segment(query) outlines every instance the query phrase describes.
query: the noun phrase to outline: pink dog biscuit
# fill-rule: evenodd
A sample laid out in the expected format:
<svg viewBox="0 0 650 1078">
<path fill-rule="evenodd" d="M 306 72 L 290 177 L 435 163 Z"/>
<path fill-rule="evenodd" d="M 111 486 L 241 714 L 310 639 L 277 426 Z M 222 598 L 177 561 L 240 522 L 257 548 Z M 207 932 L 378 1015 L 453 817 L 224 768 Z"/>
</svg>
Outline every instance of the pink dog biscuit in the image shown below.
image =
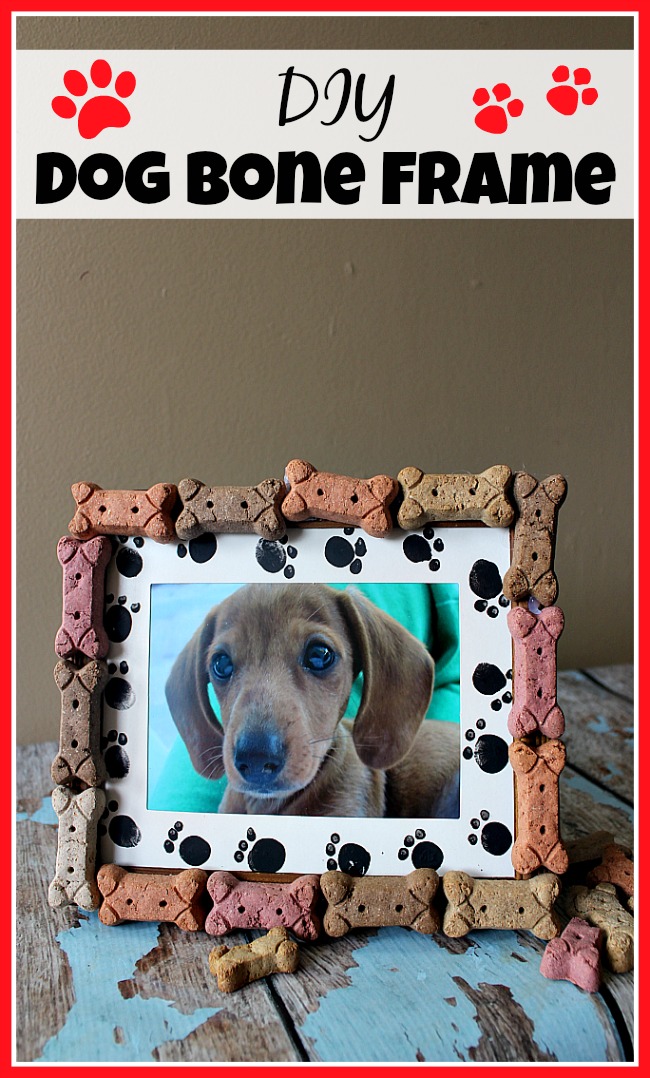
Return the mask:
<svg viewBox="0 0 650 1078">
<path fill-rule="evenodd" d="M 176 522 L 176 534 L 180 539 L 190 540 L 205 532 L 219 533 L 228 532 L 248 533 L 253 532 L 269 540 L 279 540 L 286 530 L 285 523 L 280 511 L 280 504 L 286 491 L 283 483 L 276 479 L 268 479 L 255 487 L 207 486 L 195 479 L 184 479 L 179 484 L 178 490 L 183 503 L 183 508 Z"/>
<path fill-rule="evenodd" d="M 557 738 L 563 734 L 565 725 L 564 716 L 557 702 L 556 691 L 557 677 L 556 654 L 556 643 L 564 628 L 564 616 L 560 607 L 547 607 L 537 616 L 524 607 L 516 607 L 508 612 L 507 623 L 514 642 L 514 701 L 508 720 L 508 730 L 513 737 L 522 737 L 537 731 L 548 737 Z"/>
<path fill-rule="evenodd" d="M 397 516 L 398 525 L 405 530 L 419 528 L 430 522 L 441 521 L 479 520 L 492 527 L 509 527 L 514 519 L 514 508 L 507 495 L 512 479 L 511 469 L 506 466 L 495 466 L 479 474 L 425 474 L 420 469 L 409 467 L 401 470 L 397 477 L 404 494 L 404 499 Z"/>
<path fill-rule="evenodd" d="M 551 873 L 540 874 L 527 880 L 491 879 L 474 878 L 461 871 L 448 871 L 443 878 L 443 890 L 448 903 L 443 920 L 443 933 L 456 939 L 475 929 L 526 929 L 532 931 L 538 938 L 546 940 L 554 938 L 559 932 L 559 920 L 553 907 L 560 890 L 559 880 Z"/>
<path fill-rule="evenodd" d="M 48 900 L 50 906 L 57 907 L 74 904 L 87 911 L 96 909 L 101 901 L 95 878 L 94 870 L 96 854 L 97 823 L 105 807 L 105 794 L 100 788 L 90 787 L 77 794 L 63 786 L 56 786 L 52 793 L 52 805 L 59 819 L 58 840 L 55 875 L 49 887 Z"/>
<path fill-rule="evenodd" d="M 199 869 L 187 869 L 176 874 L 136 873 L 112 864 L 102 865 L 96 879 L 103 899 L 98 918 L 106 925 L 115 925 L 128 921 L 162 921 L 175 923 L 179 928 L 188 931 L 197 931 L 203 928 L 206 915 L 201 903 L 201 897 L 205 890 L 207 873 Z"/>
<path fill-rule="evenodd" d="M 208 880 L 208 891 L 214 902 L 206 923 L 206 931 L 212 935 L 223 935 L 235 929 L 242 929 L 284 927 L 291 930 L 299 939 L 316 940 L 320 933 L 321 923 L 315 912 L 319 896 L 319 876 L 306 874 L 290 883 L 268 883 L 252 881 L 241 881 L 227 871 L 218 871 L 211 874 Z"/>
<path fill-rule="evenodd" d="M 320 877 L 321 890 L 328 903 L 323 922 L 326 934 L 335 937 L 343 936 L 352 928 L 399 926 L 410 928 L 423 933 L 434 933 L 440 930 L 440 918 L 433 904 L 440 879 L 434 869 L 420 868 L 405 876 L 364 877 L 358 878 L 339 871 L 328 871 Z"/>
<path fill-rule="evenodd" d="M 566 753 L 564 744 L 558 740 L 551 740 L 536 748 L 516 739 L 509 747 L 509 758 L 517 777 L 517 836 L 512 851 L 512 864 L 516 871 L 528 875 L 542 865 L 558 875 L 566 872 L 569 864 L 567 851 L 559 835 L 559 776 L 565 765 Z"/>
<path fill-rule="evenodd" d="M 605 882 L 614 884 L 619 888 L 629 897 L 634 896 L 634 864 L 621 847 L 613 843 L 606 846 L 603 851 L 601 864 L 590 871 L 587 876 L 587 882 L 592 885 Z"/>
<path fill-rule="evenodd" d="M 389 534 L 392 528 L 392 520 L 388 507 L 398 493 L 398 482 L 386 475 L 379 475 L 367 480 L 318 471 L 310 463 L 300 460 L 291 460 L 286 467 L 286 480 L 290 490 L 282 505 L 282 512 L 287 520 L 296 522 L 310 519 L 325 520 L 363 528 L 367 533 L 376 537 L 383 537 Z"/>
<path fill-rule="evenodd" d="M 561 475 L 553 475 L 540 482 L 528 473 L 517 473 L 513 485 L 513 494 L 519 514 L 515 525 L 511 567 L 504 577 L 503 590 L 506 597 L 515 603 L 531 596 L 543 606 L 550 606 L 555 602 L 558 592 L 557 579 L 553 571 L 555 534 L 559 509 L 566 495 L 567 486 L 566 481 Z"/>
<path fill-rule="evenodd" d="M 106 567 L 111 556 L 110 540 L 101 536 L 85 542 L 66 536 L 59 540 L 57 547 L 57 557 L 63 568 L 63 609 L 62 624 L 58 631 L 55 642 L 55 652 L 62 658 L 72 657 L 78 650 L 91 659 L 104 657 L 108 653 L 109 641 L 103 626 L 104 583 Z"/>
<path fill-rule="evenodd" d="M 61 692 L 61 715 L 59 751 L 51 767 L 52 778 L 57 785 L 71 785 L 77 780 L 94 787 L 105 780 L 106 774 L 100 754 L 101 693 L 108 676 L 107 665 L 100 660 L 92 660 L 78 670 L 65 660 L 59 660 L 54 671 L 55 681 Z"/>
<path fill-rule="evenodd" d="M 580 918 L 574 917 L 569 922 L 562 934 L 548 943 L 541 961 L 540 971 L 546 978 L 566 980 L 588 992 L 596 992 L 600 984 L 600 956 L 598 946 L 600 935 L 600 929 L 592 926 Z"/>
<path fill-rule="evenodd" d="M 83 482 L 72 485 L 72 493 L 78 507 L 69 525 L 69 531 L 78 538 L 87 539 L 100 535 L 146 536 L 160 542 L 170 542 L 175 536 L 174 522 L 170 514 L 176 502 L 177 492 L 175 485 L 159 483 L 145 491 L 121 490 L 104 490 L 96 484 Z"/>
</svg>

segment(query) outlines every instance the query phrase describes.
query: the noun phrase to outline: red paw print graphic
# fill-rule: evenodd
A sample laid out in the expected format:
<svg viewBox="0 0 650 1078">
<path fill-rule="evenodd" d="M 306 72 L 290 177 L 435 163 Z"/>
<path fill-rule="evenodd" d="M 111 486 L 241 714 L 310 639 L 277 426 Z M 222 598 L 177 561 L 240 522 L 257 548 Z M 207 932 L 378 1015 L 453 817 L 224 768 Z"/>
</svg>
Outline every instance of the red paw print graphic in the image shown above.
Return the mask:
<svg viewBox="0 0 650 1078">
<path fill-rule="evenodd" d="M 549 90 L 546 96 L 549 103 L 556 111 L 564 115 L 573 115 L 576 111 L 581 100 L 584 105 L 593 105 L 598 97 L 598 91 L 593 87 L 587 85 L 591 80 L 591 72 L 586 68 L 576 68 L 573 73 L 573 85 L 556 85 Z M 559 84 L 568 83 L 570 75 L 569 68 L 564 65 L 559 65 L 553 72 L 552 76 L 554 81 Z M 580 93 L 575 87 L 579 86 L 585 86 Z"/>
<path fill-rule="evenodd" d="M 130 121 L 131 115 L 123 101 L 118 99 L 130 97 L 134 90 L 136 83 L 135 77 L 131 71 L 123 71 L 115 78 L 114 94 L 95 94 L 83 103 L 78 114 L 78 129 L 81 136 L 87 139 L 94 138 L 107 127 L 125 127 Z M 93 89 L 102 90 L 109 87 L 113 77 L 111 68 L 107 61 L 98 58 L 91 66 L 90 75 Z M 89 87 L 86 77 L 79 71 L 72 69 L 65 72 L 63 79 L 65 88 L 76 98 L 82 98 L 88 93 Z M 52 102 L 52 110 L 61 118 L 70 119 L 77 115 L 77 103 L 68 96 L 56 96 Z"/>
<path fill-rule="evenodd" d="M 511 89 L 506 83 L 497 83 L 492 90 L 492 95 L 497 102 L 508 102 L 505 106 L 501 104 L 487 104 L 491 96 L 487 89 L 483 88 L 477 89 L 473 96 L 473 103 L 478 106 L 485 106 L 475 115 L 474 122 L 479 128 L 487 133 L 498 134 L 504 133 L 508 126 L 508 117 L 519 117 L 523 110 L 523 102 L 517 98 L 511 98 Z"/>
</svg>

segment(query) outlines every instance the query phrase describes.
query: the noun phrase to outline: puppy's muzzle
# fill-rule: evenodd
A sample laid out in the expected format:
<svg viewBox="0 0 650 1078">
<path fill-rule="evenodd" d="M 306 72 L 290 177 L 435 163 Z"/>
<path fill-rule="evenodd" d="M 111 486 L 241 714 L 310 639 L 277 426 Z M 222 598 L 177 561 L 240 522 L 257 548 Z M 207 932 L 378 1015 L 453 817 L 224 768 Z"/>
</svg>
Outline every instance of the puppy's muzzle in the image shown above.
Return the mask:
<svg viewBox="0 0 650 1078">
<path fill-rule="evenodd" d="M 242 730 L 235 744 L 233 759 L 236 768 L 249 789 L 261 792 L 270 792 L 279 785 L 286 760 L 286 747 L 284 741 L 277 732 L 258 727 L 253 727 Z"/>
</svg>

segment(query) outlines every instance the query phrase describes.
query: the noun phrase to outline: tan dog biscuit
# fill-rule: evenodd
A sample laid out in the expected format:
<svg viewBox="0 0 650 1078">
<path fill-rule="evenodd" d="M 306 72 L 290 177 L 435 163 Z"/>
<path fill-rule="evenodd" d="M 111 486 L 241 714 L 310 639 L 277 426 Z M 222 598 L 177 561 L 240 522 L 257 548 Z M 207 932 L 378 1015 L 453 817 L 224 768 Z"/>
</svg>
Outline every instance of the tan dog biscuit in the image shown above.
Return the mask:
<svg viewBox="0 0 650 1078">
<path fill-rule="evenodd" d="M 207 873 L 200 869 L 189 869 L 173 874 L 130 872 L 114 863 L 101 866 L 96 879 L 103 899 L 98 918 L 106 925 L 116 925 L 128 921 L 162 921 L 175 923 L 179 928 L 188 931 L 197 931 L 203 928 L 205 920 L 205 912 L 200 901 L 206 887 Z"/>
<path fill-rule="evenodd" d="M 548 741 L 537 748 L 527 745 L 524 741 L 516 740 L 509 747 L 509 759 L 517 777 L 517 837 L 512 850 L 512 864 L 516 871 L 527 875 L 542 865 L 558 875 L 566 872 L 569 864 L 567 852 L 559 833 L 559 776 L 565 766 L 566 752 L 564 744 L 558 740 Z"/>
<path fill-rule="evenodd" d="M 603 931 L 604 956 L 610 968 L 617 973 L 625 973 L 634 967 L 634 919 L 618 900 L 615 886 L 610 883 L 600 883 L 592 890 L 579 886 L 570 888 L 564 900 L 564 905 L 569 916 L 582 917 Z"/>
<path fill-rule="evenodd" d="M 379 475 L 367 480 L 318 471 L 310 463 L 300 460 L 291 460 L 286 466 L 286 482 L 290 489 L 282 504 L 282 512 L 287 520 L 297 522 L 312 519 L 330 521 L 353 526 L 360 526 L 369 534 L 376 537 L 385 537 L 392 529 L 392 520 L 388 507 L 398 493 L 397 481 L 386 475 Z"/>
<path fill-rule="evenodd" d="M 220 945 L 211 951 L 209 957 L 210 972 L 216 977 L 219 989 L 224 992 L 233 992 L 252 982 L 277 972 L 292 973 L 297 970 L 299 962 L 299 945 L 290 939 L 285 928 L 275 926 L 265 935 L 245 945 L 236 946 L 230 949 L 225 945 Z"/>
<path fill-rule="evenodd" d="M 405 530 L 421 528 L 428 523 L 436 521 L 478 520 L 492 527 L 510 527 L 514 519 L 514 508 L 507 495 L 513 476 L 508 466 L 494 466 L 479 474 L 426 474 L 413 466 L 402 469 L 397 477 L 405 497 L 397 516 L 397 524 Z"/>
<path fill-rule="evenodd" d="M 289 883 L 242 881 L 226 871 L 212 872 L 208 880 L 208 891 L 215 904 L 206 921 L 206 932 L 213 935 L 222 935 L 235 929 L 286 927 L 301 939 L 316 940 L 320 933 L 320 921 L 315 912 L 320 895 L 318 875 L 304 875 Z"/>
<path fill-rule="evenodd" d="M 552 906 L 560 891 L 560 883 L 556 876 L 550 873 L 540 874 L 528 880 L 518 880 L 474 878 L 463 872 L 451 871 L 443 876 L 443 890 L 448 903 L 443 920 L 443 933 L 451 937 L 462 937 L 474 929 L 528 929 L 539 938 L 546 940 L 554 938 L 559 933 L 560 922 Z"/>
<path fill-rule="evenodd" d="M 61 692 L 61 714 L 59 750 L 51 768 L 52 778 L 57 785 L 70 785 L 79 780 L 89 786 L 96 786 L 105 780 L 106 774 L 100 751 L 101 693 L 108 676 L 107 664 L 99 660 L 92 660 L 78 670 L 65 660 L 60 660 L 54 670 L 55 681 Z"/>
<path fill-rule="evenodd" d="M 420 868 L 405 876 L 354 877 L 338 871 L 329 871 L 320 877 L 321 890 L 328 903 L 323 922 L 324 932 L 333 937 L 343 936 L 352 928 L 399 926 L 411 928 L 423 933 L 434 933 L 440 930 L 439 915 L 432 905 L 440 882 L 434 869 Z"/>
<path fill-rule="evenodd" d="M 514 702 L 508 720 L 508 730 L 513 737 L 521 737 L 538 731 L 547 737 L 556 738 L 563 734 L 565 725 L 564 716 L 557 703 L 557 676 L 556 645 L 564 627 L 564 615 L 560 607 L 555 606 L 544 609 L 537 616 L 525 607 L 516 607 L 508 612 L 507 622 L 514 644 Z"/>
<path fill-rule="evenodd" d="M 86 539 L 99 535 L 145 536 L 164 543 L 175 538 L 174 522 L 170 514 L 176 502 L 177 490 L 173 484 L 158 483 L 145 491 L 125 490 L 104 490 L 96 484 L 83 482 L 72 485 L 72 494 L 78 506 L 68 530 L 77 538 Z"/>
<path fill-rule="evenodd" d="M 85 542 L 66 536 L 59 540 L 57 547 L 57 557 L 63 569 L 63 607 L 62 624 L 57 633 L 54 650 L 62 658 L 72 657 L 77 650 L 90 658 L 100 658 L 108 654 L 109 640 L 103 625 L 104 585 L 106 567 L 111 556 L 111 544 L 107 538 L 98 537 Z"/>
<path fill-rule="evenodd" d="M 612 883 L 622 890 L 629 897 L 634 895 L 634 866 L 633 862 L 619 845 L 612 843 L 604 848 L 602 855 L 602 863 L 590 871 L 587 877 L 587 881 L 591 886 L 604 882 Z"/>
<path fill-rule="evenodd" d="M 518 518 L 515 525 L 511 567 L 504 576 L 503 590 L 506 597 L 515 603 L 532 596 L 543 606 L 550 606 L 555 602 L 558 592 L 557 579 L 553 571 L 556 526 L 559 509 L 566 496 L 567 486 L 566 480 L 560 475 L 553 475 L 540 482 L 528 473 L 516 473 L 513 484 L 513 494 L 518 510 Z"/>
<path fill-rule="evenodd" d="M 97 823 L 105 807 L 105 794 L 100 788 L 92 787 L 75 794 L 66 786 L 56 786 L 52 793 L 52 805 L 59 819 L 58 840 L 55 875 L 49 887 L 48 896 L 49 905 L 53 907 L 75 904 L 81 908 L 89 911 L 98 908 L 101 898 L 96 884 L 94 871 L 96 854 Z"/>
<path fill-rule="evenodd" d="M 283 482 L 269 478 L 255 487 L 218 486 L 208 487 L 196 479 L 183 479 L 179 484 L 178 490 L 184 506 L 176 522 L 176 534 L 180 539 L 190 540 L 205 532 L 218 533 L 228 532 L 243 533 L 253 532 L 269 540 L 280 540 L 286 529 L 285 522 L 280 511 L 280 504 L 286 492 Z"/>
</svg>

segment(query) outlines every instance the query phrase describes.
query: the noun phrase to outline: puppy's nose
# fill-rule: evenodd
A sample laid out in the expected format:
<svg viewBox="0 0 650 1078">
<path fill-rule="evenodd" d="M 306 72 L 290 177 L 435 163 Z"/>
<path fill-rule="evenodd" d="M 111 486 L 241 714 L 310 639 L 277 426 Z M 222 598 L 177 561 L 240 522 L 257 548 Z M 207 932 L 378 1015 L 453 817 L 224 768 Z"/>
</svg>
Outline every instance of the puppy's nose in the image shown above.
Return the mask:
<svg viewBox="0 0 650 1078">
<path fill-rule="evenodd" d="M 251 729 L 242 731 L 237 740 L 234 753 L 234 762 L 237 769 L 247 783 L 260 789 L 272 788 L 285 765 L 285 746 L 281 737 L 275 732 L 262 729 Z"/>
</svg>

